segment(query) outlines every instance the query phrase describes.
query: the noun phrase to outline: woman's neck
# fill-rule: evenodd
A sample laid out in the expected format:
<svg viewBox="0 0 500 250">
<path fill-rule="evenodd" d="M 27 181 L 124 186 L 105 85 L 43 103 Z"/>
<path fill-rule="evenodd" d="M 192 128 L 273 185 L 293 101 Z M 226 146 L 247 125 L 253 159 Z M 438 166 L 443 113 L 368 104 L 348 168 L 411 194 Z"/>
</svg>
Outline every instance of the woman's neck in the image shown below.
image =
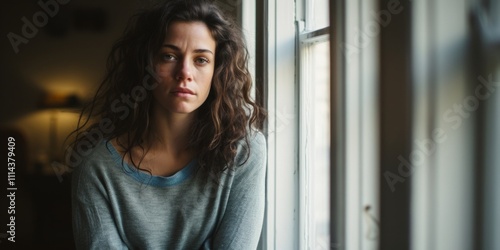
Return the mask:
<svg viewBox="0 0 500 250">
<path fill-rule="evenodd" d="M 195 118 L 195 113 L 185 114 L 173 114 L 171 113 L 165 114 L 163 109 L 155 109 L 152 119 L 152 130 L 149 136 L 146 140 L 147 147 L 154 151 L 159 150 L 166 152 L 171 155 L 179 155 L 185 153 L 188 149 L 190 138 L 190 130 Z"/>
</svg>

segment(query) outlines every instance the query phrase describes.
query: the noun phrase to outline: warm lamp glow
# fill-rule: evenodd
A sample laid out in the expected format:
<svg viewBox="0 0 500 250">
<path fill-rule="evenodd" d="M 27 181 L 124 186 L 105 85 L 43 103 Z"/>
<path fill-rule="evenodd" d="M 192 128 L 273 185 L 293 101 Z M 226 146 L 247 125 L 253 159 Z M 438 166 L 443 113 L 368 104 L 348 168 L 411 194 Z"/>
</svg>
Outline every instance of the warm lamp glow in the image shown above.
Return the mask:
<svg viewBox="0 0 500 250">
<path fill-rule="evenodd" d="M 68 108 L 77 108 L 81 106 L 81 101 L 76 94 L 70 94 L 52 93 L 49 93 L 45 94 L 40 103 L 40 107 L 43 108 L 59 108 L 63 109 Z"/>
</svg>

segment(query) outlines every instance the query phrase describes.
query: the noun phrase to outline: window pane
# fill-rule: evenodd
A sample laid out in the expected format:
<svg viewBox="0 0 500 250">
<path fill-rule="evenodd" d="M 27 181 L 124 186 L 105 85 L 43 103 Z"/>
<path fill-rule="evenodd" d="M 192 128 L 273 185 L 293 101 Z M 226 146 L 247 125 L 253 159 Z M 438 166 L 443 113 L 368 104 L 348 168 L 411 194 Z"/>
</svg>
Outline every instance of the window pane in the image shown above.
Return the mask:
<svg viewBox="0 0 500 250">
<path fill-rule="evenodd" d="M 316 43 L 303 47 L 303 55 L 304 61 L 302 61 L 303 87 L 306 93 L 304 103 L 305 107 L 304 111 L 305 125 L 302 129 L 306 136 L 305 141 L 305 173 L 304 184 L 306 199 L 306 204 L 307 242 L 309 249 L 329 249 L 330 201 L 329 197 L 330 183 L 329 177 L 330 161 L 330 114 L 329 110 L 330 104 L 329 41 Z"/>
<path fill-rule="evenodd" d="M 308 8 L 307 9 L 308 13 L 306 23 L 308 31 L 309 30 L 314 30 L 323 28 L 329 26 L 329 0 L 314 0 L 312 1 L 308 1 L 307 4 Z"/>
</svg>

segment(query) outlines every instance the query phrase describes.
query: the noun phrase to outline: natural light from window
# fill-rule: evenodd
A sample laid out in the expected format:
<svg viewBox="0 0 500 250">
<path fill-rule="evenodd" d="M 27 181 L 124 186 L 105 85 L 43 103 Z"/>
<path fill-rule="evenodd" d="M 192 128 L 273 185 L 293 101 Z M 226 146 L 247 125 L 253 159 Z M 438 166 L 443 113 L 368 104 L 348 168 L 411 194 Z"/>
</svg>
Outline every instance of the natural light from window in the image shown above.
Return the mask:
<svg viewBox="0 0 500 250">
<path fill-rule="evenodd" d="M 330 58 L 328 37 L 323 36 L 318 40 L 317 36 L 311 41 L 302 41 L 300 66 L 301 72 L 301 130 L 301 149 L 303 153 L 301 177 L 301 189 L 303 209 L 302 217 L 304 241 L 302 245 L 308 249 L 329 249 L 330 239 L 329 233 L 330 221 L 330 137 Z"/>
</svg>

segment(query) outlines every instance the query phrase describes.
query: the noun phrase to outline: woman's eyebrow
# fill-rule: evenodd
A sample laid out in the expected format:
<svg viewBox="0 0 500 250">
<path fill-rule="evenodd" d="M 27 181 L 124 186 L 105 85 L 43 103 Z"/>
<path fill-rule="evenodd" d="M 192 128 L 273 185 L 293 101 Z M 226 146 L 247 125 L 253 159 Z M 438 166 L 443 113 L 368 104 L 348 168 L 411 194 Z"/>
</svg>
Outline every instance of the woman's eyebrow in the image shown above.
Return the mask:
<svg viewBox="0 0 500 250">
<path fill-rule="evenodd" d="M 196 49 L 192 52 L 199 53 L 209 53 L 213 55 L 214 54 L 211 50 L 207 49 Z M 177 46 L 170 44 L 163 44 L 162 47 L 164 47 L 172 49 L 176 51 L 180 51 L 180 47 L 179 49 Z"/>
</svg>

